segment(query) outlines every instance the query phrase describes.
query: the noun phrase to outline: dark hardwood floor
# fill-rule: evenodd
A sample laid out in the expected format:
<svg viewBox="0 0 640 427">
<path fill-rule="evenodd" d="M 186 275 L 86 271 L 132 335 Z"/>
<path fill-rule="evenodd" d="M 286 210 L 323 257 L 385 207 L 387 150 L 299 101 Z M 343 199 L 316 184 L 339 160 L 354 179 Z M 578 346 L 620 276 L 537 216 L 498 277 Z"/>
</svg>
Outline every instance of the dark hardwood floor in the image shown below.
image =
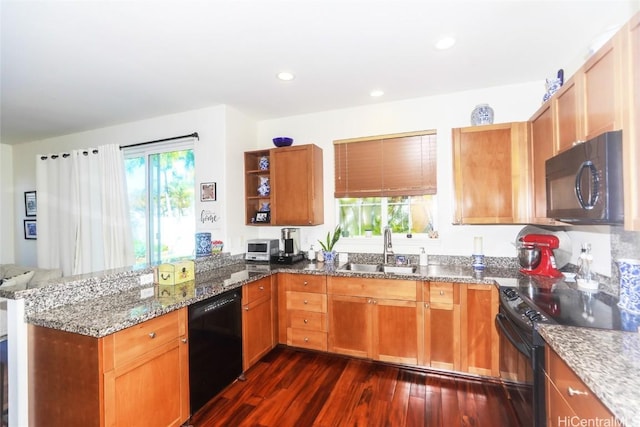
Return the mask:
<svg viewBox="0 0 640 427">
<path fill-rule="evenodd" d="M 299 426 L 391 426 L 395 427 L 410 426 L 461 426 L 522 427 L 531 425 L 531 414 L 527 412 L 527 402 L 522 402 L 512 386 L 506 387 L 500 383 L 423 372 L 367 361 L 320 353 L 277 347 L 246 373 L 246 381 L 236 381 L 193 416 L 187 425 L 198 427 L 225 426 Z"/>
</svg>

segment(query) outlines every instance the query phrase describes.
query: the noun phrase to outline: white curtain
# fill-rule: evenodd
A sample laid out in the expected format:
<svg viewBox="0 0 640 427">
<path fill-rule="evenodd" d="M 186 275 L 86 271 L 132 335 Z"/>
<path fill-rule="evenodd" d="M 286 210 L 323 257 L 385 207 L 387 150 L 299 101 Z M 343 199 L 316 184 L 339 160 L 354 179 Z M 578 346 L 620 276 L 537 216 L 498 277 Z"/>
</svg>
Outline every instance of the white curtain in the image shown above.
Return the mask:
<svg viewBox="0 0 640 427">
<path fill-rule="evenodd" d="M 36 157 L 36 188 L 38 201 L 37 222 L 37 236 L 38 266 L 42 268 L 61 268 L 65 276 L 88 273 L 128 266 L 134 264 L 134 256 L 130 224 L 123 155 L 117 145 L 103 145 L 96 149 L 76 150 L 69 153 Z"/>
</svg>

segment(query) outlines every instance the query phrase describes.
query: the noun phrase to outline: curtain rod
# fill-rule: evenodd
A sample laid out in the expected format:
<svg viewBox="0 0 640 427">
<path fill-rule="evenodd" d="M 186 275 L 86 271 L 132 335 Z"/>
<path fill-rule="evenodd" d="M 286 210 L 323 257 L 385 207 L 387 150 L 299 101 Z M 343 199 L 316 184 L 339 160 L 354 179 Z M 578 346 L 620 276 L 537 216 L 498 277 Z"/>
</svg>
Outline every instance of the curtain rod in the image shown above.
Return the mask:
<svg viewBox="0 0 640 427">
<path fill-rule="evenodd" d="M 120 149 L 140 146 L 149 144 L 169 141 L 186 138 L 191 137 L 197 138 L 199 141 L 199 136 L 198 132 L 194 132 L 194 133 L 186 135 L 179 136 L 161 139 L 150 141 L 121 146 L 120 145 Z"/>
</svg>

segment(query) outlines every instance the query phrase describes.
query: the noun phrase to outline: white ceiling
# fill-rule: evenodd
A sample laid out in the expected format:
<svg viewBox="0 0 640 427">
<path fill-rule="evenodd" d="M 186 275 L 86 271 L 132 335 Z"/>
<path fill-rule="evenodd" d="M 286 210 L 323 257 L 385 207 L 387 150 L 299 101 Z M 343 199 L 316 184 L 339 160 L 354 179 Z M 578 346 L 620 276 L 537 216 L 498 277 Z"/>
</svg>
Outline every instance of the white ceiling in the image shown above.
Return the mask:
<svg viewBox="0 0 640 427">
<path fill-rule="evenodd" d="M 626 22 L 640 7 L 640 0 L 617 0 L 497 1 L 317 0 L 105 1 L 1 1 L 1 91 L 0 142 L 10 145 L 220 104 L 231 105 L 258 120 L 507 84 L 540 80 L 585 59 L 590 45 L 603 33 Z M 445 34 L 455 35 L 458 41 L 451 50 L 437 51 L 432 44 Z M 281 70 L 293 71 L 297 77 L 289 83 L 274 78 Z M 385 96 L 371 99 L 370 90 L 383 89 Z"/>
</svg>

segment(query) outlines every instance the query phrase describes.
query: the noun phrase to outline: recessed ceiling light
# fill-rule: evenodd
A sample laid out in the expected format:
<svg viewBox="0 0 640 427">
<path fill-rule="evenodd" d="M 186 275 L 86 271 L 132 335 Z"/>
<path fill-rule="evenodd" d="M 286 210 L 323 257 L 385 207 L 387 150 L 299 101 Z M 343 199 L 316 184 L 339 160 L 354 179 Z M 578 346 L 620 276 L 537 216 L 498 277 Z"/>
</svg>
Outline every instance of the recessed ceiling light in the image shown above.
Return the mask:
<svg viewBox="0 0 640 427">
<path fill-rule="evenodd" d="M 446 36 L 441 38 L 435 43 L 435 47 L 440 50 L 443 50 L 451 48 L 456 42 L 455 38 L 451 36 Z"/>
<path fill-rule="evenodd" d="M 277 74 L 277 78 L 283 81 L 290 81 L 294 79 L 296 77 L 290 72 L 281 72 Z"/>
<path fill-rule="evenodd" d="M 384 95 L 384 92 L 381 90 L 373 90 L 370 92 L 370 96 L 373 97 L 379 97 Z"/>
</svg>

